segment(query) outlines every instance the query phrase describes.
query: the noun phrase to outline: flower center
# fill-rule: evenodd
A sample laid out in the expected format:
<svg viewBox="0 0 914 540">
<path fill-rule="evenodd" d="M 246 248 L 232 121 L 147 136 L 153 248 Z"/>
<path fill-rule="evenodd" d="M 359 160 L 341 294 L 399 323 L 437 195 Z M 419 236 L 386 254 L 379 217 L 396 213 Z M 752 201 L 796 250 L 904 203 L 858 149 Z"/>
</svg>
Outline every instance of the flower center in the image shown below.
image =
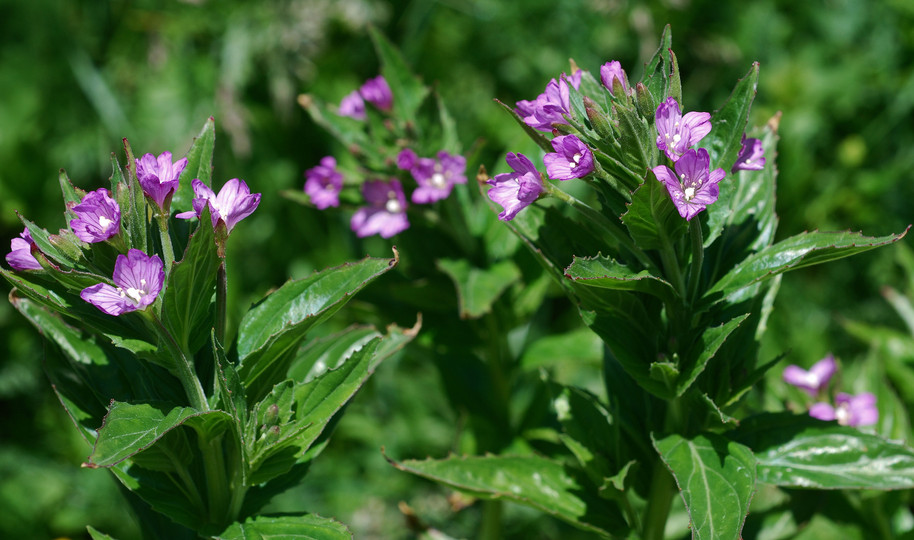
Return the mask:
<svg viewBox="0 0 914 540">
<path fill-rule="evenodd" d="M 430 183 L 435 187 L 440 189 L 446 187 L 447 183 L 444 175 L 436 171 L 430 178 Z"/>
<path fill-rule="evenodd" d="M 846 404 L 841 404 L 836 408 L 835 413 L 836 420 L 838 421 L 839 425 L 848 425 L 850 418 L 850 412 Z"/>
<path fill-rule="evenodd" d="M 695 195 L 695 188 L 691 186 L 685 188 L 684 191 L 685 200 L 690 201 Z"/>
<path fill-rule="evenodd" d="M 385 210 L 389 213 L 394 214 L 399 213 L 403 210 L 399 202 L 396 198 L 389 198 L 385 205 Z M 392 196 L 396 194 L 391 193 Z"/>
<path fill-rule="evenodd" d="M 107 217 L 103 216 L 99 216 L 99 223 L 102 229 L 107 229 L 109 225 L 113 223 L 113 220 L 107 218 Z"/>
<path fill-rule="evenodd" d="M 144 289 L 131 288 L 124 289 L 118 288 L 122 296 L 126 295 L 137 303 L 141 301 L 142 297 L 148 293 L 145 289 L 146 283 L 146 279 L 141 279 L 140 284 Z"/>
<path fill-rule="evenodd" d="M 580 162 L 582 155 L 580 152 L 573 154 L 570 164 L 572 164 L 572 166 L 577 166 Z"/>
</svg>

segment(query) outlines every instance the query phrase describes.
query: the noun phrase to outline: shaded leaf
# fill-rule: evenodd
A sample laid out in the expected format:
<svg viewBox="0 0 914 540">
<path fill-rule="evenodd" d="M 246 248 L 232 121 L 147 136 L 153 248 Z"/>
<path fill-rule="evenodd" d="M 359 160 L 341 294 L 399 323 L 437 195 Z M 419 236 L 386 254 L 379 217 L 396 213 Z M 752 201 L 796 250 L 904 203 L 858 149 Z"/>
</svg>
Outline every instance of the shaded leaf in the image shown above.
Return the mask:
<svg viewBox="0 0 914 540">
<path fill-rule="evenodd" d="M 612 289 L 633 291 L 651 294 L 666 302 L 672 302 L 678 296 L 672 286 L 665 280 L 651 274 L 646 270 L 635 272 L 610 257 L 599 254 L 594 257 L 581 257 L 575 256 L 572 264 L 565 269 L 565 276 L 573 281 L 590 286 Z"/>
<path fill-rule="evenodd" d="M 490 312 L 493 304 L 503 292 L 521 277 L 520 270 L 511 260 L 504 260 L 484 269 L 473 267 L 467 259 L 439 259 L 436 263 L 437 267 L 449 276 L 457 289 L 461 318 L 478 318 Z"/>
<path fill-rule="evenodd" d="M 323 517 L 313 514 L 301 515 L 265 516 L 258 516 L 250 518 L 241 523 L 234 523 L 220 533 L 213 537 L 218 540 L 261 540 L 271 538 L 276 538 L 310 540 L 351 540 L 354 536 L 344 525 L 332 519 Z"/>
<path fill-rule="evenodd" d="M 212 185 L 212 162 L 215 140 L 215 123 L 213 117 L 209 117 L 197 137 L 195 137 L 191 147 L 185 155 L 189 161 L 179 177 L 179 186 L 172 197 L 171 211 L 179 213 L 193 210 L 192 201 L 195 196 L 192 187 L 192 179 L 198 179 L 208 186 Z"/>
</svg>

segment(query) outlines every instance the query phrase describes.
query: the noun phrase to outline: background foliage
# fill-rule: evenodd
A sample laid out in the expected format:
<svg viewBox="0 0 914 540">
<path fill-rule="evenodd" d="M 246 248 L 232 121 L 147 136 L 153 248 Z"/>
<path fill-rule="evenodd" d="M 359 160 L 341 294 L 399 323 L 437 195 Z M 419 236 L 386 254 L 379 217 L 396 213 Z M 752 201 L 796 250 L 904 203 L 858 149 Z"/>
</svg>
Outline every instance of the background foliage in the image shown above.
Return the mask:
<svg viewBox="0 0 914 540">
<path fill-rule="evenodd" d="M 690 102 L 687 110 L 715 110 L 752 60 L 761 62 L 760 89 L 749 124 L 760 124 L 781 110 L 778 209 L 781 236 L 809 229 L 861 229 L 872 236 L 897 232 L 913 221 L 914 112 L 914 7 L 901 0 L 757 1 L 743 7 L 706 0 L 627 2 L 623 0 L 382 2 L 369 0 L 172 1 L 0 0 L 0 239 L 6 242 L 21 230 L 15 210 L 52 229 L 64 225 L 59 213 L 57 168 L 64 167 L 75 184 L 86 190 L 104 186 L 110 173 L 109 153 L 126 136 L 138 153 L 169 151 L 183 155 L 206 116 L 217 118 L 216 185 L 237 176 L 264 195 L 260 210 L 236 233 L 228 256 L 234 284 L 248 287 L 228 292 L 237 317 L 249 303 L 286 279 L 366 255 L 387 256 L 389 242 L 350 235 L 346 214 L 305 209 L 276 195 L 282 189 L 301 189 L 303 171 L 337 148 L 294 101 L 304 91 L 334 102 L 377 72 L 378 64 L 365 28 L 374 24 L 398 45 L 416 73 L 436 86 L 455 118 L 464 148 L 481 143 L 469 166 L 497 170 L 505 150 L 516 150 L 524 136 L 491 100 L 533 99 L 549 79 L 568 68 L 568 57 L 594 72 L 605 60 L 619 60 L 634 74 L 655 49 L 663 24 L 670 23 Z M 439 456 L 456 449 L 461 416 L 448 406 L 438 369 L 409 352 L 383 366 L 351 406 L 328 449 L 303 486 L 273 503 L 276 511 L 299 506 L 346 521 L 360 539 L 405 537 L 399 500 L 453 536 L 471 536 L 478 516 L 474 507 L 455 513 L 448 491 L 395 471 L 383 460 L 379 446 L 397 458 Z M 0 506 L 0 537 L 82 537 L 87 523 L 122 539 L 136 536 L 113 481 L 101 473 L 77 468 L 88 453 L 55 400 L 40 366 L 47 351 L 38 335 L 4 302 L 0 302 Z M 884 342 L 860 341 L 860 324 L 905 328 L 879 292 L 886 285 L 912 295 L 911 268 L 900 245 L 835 264 L 796 272 L 783 281 L 762 358 L 790 350 L 787 362 L 808 365 L 831 351 L 843 361 L 846 384 L 882 365 L 884 357 L 902 355 Z M 387 299 L 383 287 L 356 298 L 337 324 L 354 321 L 412 326 L 416 312 Z M 554 537 L 562 526 L 522 508 L 508 507 L 508 535 Z M 538 328 L 563 329 L 571 324 L 559 306 Z M 910 439 L 910 428 L 896 426 L 885 434 Z M 582 350 L 583 358 L 599 359 L 599 351 Z M 760 405 L 778 411 L 782 400 Z"/>
</svg>

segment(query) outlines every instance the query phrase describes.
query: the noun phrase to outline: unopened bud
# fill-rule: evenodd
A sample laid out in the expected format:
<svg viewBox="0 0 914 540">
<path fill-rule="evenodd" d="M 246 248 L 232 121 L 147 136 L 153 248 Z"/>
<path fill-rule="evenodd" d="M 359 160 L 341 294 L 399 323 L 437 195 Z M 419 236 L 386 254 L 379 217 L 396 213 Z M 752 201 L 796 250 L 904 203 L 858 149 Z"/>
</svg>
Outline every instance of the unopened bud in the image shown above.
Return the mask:
<svg viewBox="0 0 914 540">
<path fill-rule="evenodd" d="M 639 82 L 635 88 L 636 104 L 639 112 L 644 118 L 653 119 L 655 115 L 657 106 L 656 101 L 647 87 L 643 84 Z"/>
<path fill-rule="evenodd" d="M 276 442 L 279 438 L 281 433 L 281 429 L 278 425 L 274 425 L 266 432 L 265 437 L 265 443 L 271 443 Z"/>
<path fill-rule="evenodd" d="M 274 426 L 277 424 L 279 415 L 279 408 L 275 403 L 270 405 L 264 413 L 263 422 L 264 426 Z"/>
<path fill-rule="evenodd" d="M 609 120 L 598 104 L 588 97 L 584 96 L 583 101 L 588 119 L 593 127 L 601 137 L 608 138 L 612 136 L 612 129 Z"/>
</svg>

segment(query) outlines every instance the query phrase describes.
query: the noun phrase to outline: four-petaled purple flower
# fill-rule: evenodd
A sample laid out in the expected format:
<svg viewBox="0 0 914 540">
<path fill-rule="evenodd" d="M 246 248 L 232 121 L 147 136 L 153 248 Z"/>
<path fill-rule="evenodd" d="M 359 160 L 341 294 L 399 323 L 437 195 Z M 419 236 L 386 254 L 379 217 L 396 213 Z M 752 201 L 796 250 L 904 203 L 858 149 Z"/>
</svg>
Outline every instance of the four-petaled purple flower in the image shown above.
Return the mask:
<svg viewBox="0 0 914 540">
<path fill-rule="evenodd" d="M 486 182 L 493 187 L 486 192 L 490 199 L 505 208 L 498 216 L 501 221 L 510 221 L 516 216 L 518 212 L 534 202 L 541 194 L 544 188 L 541 174 L 527 157 L 522 154 L 508 153 L 505 159 L 514 172 L 499 174 Z"/>
<path fill-rule="evenodd" d="M 747 138 L 745 132 L 741 139 L 742 146 L 736 161 L 731 169 L 731 173 L 735 173 L 739 170 L 762 170 L 765 164 L 764 151 L 760 139 L 752 138 Z"/>
<path fill-rule="evenodd" d="M 386 80 L 381 74 L 376 77 L 368 80 L 360 87 L 359 92 L 364 100 L 374 105 L 378 108 L 384 111 L 390 111 L 393 106 L 393 96 L 390 88 Z"/>
<path fill-rule="evenodd" d="M 622 88 L 624 94 L 630 93 L 626 74 L 619 61 L 612 61 L 604 64 L 600 69 L 600 75 L 602 84 L 614 95 L 614 81 L 618 81 Z"/>
<path fill-rule="evenodd" d="M 809 415 L 820 420 L 829 421 L 836 420 L 841 425 L 856 427 L 872 425 L 878 422 L 879 415 L 875 395 L 871 393 L 864 393 L 856 395 L 852 395 L 845 393 L 838 393 L 835 399 L 836 407 L 824 402 L 814 404 L 809 411 Z"/>
<path fill-rule="evenodd" d="M 801 368 L 795 365 L 790 365 L 785 368 L 783 374 L 784 381 L 803 390 L 811 396 L 816 396 L 825 388 L 836 371 L 837 367 L 834 357 L 829 354 L 811 366 L 808 371 Z"/>
<path fill-rule="evenodd" d="M 552 131 L 554 123 L 561 124 L 568 124 L 563 115 L 570 113 L 570 95 L 568 87 L 569 82 L 576 90 L 580 86 L 582 71 L 578 70 L 569 77 L 563 74 L 558 81 L 553 78 L 546 86 L 545 91 L 534 100 L 522 100 L 517 102 L 515 111 L 523 120 L 526 124 L 537 130 L 548 132 Z"/>
<path fill-rule="evenodd" d="M 709 205 L 717 201 L 719 193 L 718 183 L 725 177 L 725 172 L 721 167 L 710 172 L 710 158 L 708 152 L 703 147 L 696 150 L 687 150 L 674 165 L 676 170 L 675 174 L 666 165 L 660 165 L 651 169 L 658 180 L 664 183 L 675 206 L 681 217 L 690 220 Z"/>
<path fill-rule="evenodd" d="M 163 261 L 157 255 L 149 256 L 137 249 L 130 249 L 127 255 L 117 255 L 112 279 L 117 287 L 102 283 L 83 289 L 80 294 L 81 298 L 95 306 L 107 314 L 116 316 L 129 312 L 144 309 L 155 301 L 163 286 L 165 277 Z"/>
<path fill-rule="evenodd" d="M 151 152 L 146 154 L 141 158 L 136 160 L 137 173 L 138 179 L 145 194 L 156 203 L 159 208 L 164 212 L 170 204 L 171 197 L 179 185 L 179 177 L 186 166 L 188 162 L 187 158 L 183 158 L 172 164 L 172 154 L 166 150 L 156 158 Z"/>
<path fill-rule="evenodd" d="M 253 213 L 260 202 L 261 194 L 251 194 L 248 186 L 244 181 L 236 178 L 230 180 L 224 184 L 218 195 L 208 186 L 199 179 L 193 179 L 192 184 L 195 196 L 192 202 L 194 210 L 178 214 L 174 217 L 182 219 L 190 219 L 194 217 L 200 217 L 205 206 L 209 205 L 211 214 L 212 226 L 216 228 L 219 220 L 224 221 L 226 228 L 226 234 L 230 233 L 237 222 Z"/>
<path fill-rule="evenodd" d="M 13 238 L 11 241 L 11 250 L 5 257 L 7 262 L 11 268 L 18 271 L 29 270 L 38 270 L 42 269 L 41 265 L 31 253 L 31 247 L 35 244 L 27 228 L 24 228 L 22 233 L 20 233 L 20 238 Z"/>
<path fill-rule="evenodd" d="M 452 155 L 445 151 L 438 151 L 436 159 L 430 158 L 418 158 L 415 165 L 410 169 L 412 176 L 420 186 L 412 192 L 411 201 L 418 204 L 425 204 L 448 198 L 455 184 L 465 184 L 467 180 L 465 175 L 466 165 L 466 159 L 461 155 Z"/>
<path fill-rule="evenodd" d="M 359 238 L 377 234 L 384 238 L 389 238 L 408 228 L 409 224 L 406 214 L 407 202 L 400 182 L 396 178 L 389 181 L 377 180 L 365 182 L 362 186 L 362 193 L 369 206 L 360 208 L 351 218 L 351 228 Z"/>
<path fill-rule="evenodd" d="M 88 243 L 95 243 L 104 241 L 119 233 L 120 229 L 121 213 L 117 202 L 111 198 L 108 189 L 100 188 L 85 195 L 79 204 L 75 205 L 72 209 L 78 217 L 70 221 L 70 227 L 79 239 Z"/>
<path fill-rule="evenodd" d="M 594 171 L 593 153 L 576 135 L 566 135 L 553 138 L 551 143 L 556 152 L 546 154 L 543 159 L 549 178 L 557 180 L 567 180 L 584 177 Z"/>
<path fill-rule="evenodd" d="M 331 156 L 327 156 L 321 159 L 320 164 L 310 169 L 305 172 L 306 181 L 304 185 L 304 190 L 309 196 L 312 202 L 317 208 L 322 210 L 331 207 L 339 207 L 339 196 L 343 183 L 343 175 L 336 170 L 336 160 Z"/>
<path fill-rule="evenodd" d="M 696 144 L 711 131 L 710 114 L 706 112 L 690 112 L 682 116 L 678 102 L 673 97 L 669 98 L 658 106 L 655 116 L 655 123 L 658 134 L 656 142 L 658 148 L 663 151 L 670 160 L 675 162 L 691 147 Z"/>
<path fill-rule="evenodd" d="M 338 109 L 338 115 L 349 117 L 359 120 L 364 120 L 366 117 L 365 103 L 361 95 L 358 90 L 354 90 L 342 99 Z"/>
</svg>

